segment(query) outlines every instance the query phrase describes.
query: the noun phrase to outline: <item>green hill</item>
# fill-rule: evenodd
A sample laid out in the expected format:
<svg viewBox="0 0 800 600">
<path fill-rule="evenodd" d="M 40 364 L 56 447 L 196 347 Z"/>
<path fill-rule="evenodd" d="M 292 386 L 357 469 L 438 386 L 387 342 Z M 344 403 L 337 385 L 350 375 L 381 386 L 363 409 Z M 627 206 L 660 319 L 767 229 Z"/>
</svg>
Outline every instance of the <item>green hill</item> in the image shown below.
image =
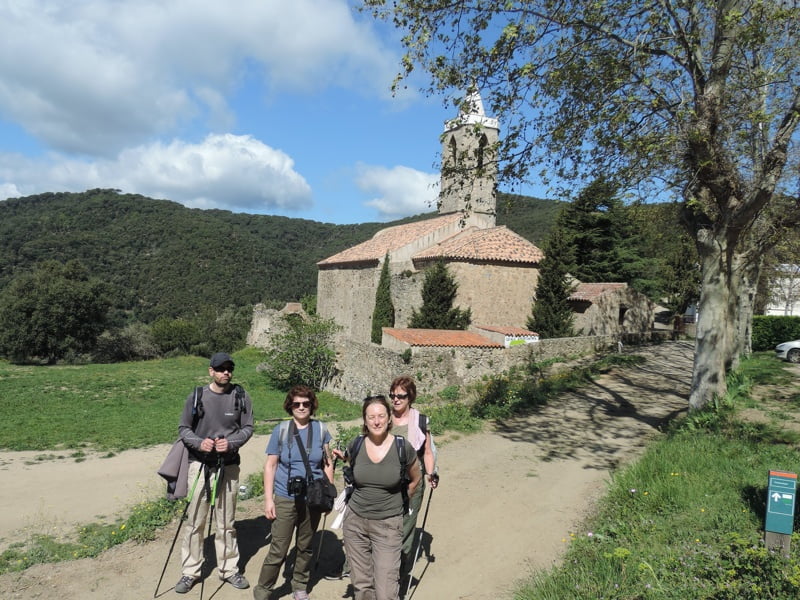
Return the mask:
<svg viewBox="0 0 800 600">
<path fill-rule="evenodd" d="M 148 323 L 161 316 L 171 317 L 196 315 L 204 306 L 243 306 L 260 302 L 297 300 L 316 291 L 317 261 L 372 237 L 377 231 L 388 226 L 431 217 L 431 213 L 392 222 L 337 225 L 300 219 L 187 208 L 177 203 L 100 188 L 82 193 L 48 193 L 0 202 L 0 289 L 41 260 L 80 260 L 91 273 L 110 284 L 116 313 Z M 497 221 L 535 243 L 540 243 L 550 227 L 560 204 L 552 201 L 500 195 Z"/>
</svg>

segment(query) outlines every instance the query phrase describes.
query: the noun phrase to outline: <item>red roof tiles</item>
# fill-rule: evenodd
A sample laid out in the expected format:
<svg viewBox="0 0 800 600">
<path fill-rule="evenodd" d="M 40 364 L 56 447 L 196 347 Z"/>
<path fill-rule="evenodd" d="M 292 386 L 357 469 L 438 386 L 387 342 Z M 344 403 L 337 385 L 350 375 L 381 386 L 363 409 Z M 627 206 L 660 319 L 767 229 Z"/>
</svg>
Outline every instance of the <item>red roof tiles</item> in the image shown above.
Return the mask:
<svg viewBox="0 0 800 600">
<path fill-rule="evenodd" d="M 544 257 L 543 252 L 529 241 L 503 226 L 498 226 L 486 229 L 479 229 L 472 227 L 433 246 L 416 254 L 414 260 L 429 260 L 440 259 L 485 260 L 534 264 L 538 264 Z"/>
<path fill-rule="evenodd" d="M 342 251 L 317 263 L 318 266 L 327 266 L 336 264 L 359 263 L 376 263 L 384 258 L 387 252 L 391 252 L 404 246 L 416 239 L 432 233 L 441 228 L 448 226 L 462 218 L 461 213 L 454 213 L 412 223 L 390 227 L 379 231 L 371 239 Z"/>
</svg>

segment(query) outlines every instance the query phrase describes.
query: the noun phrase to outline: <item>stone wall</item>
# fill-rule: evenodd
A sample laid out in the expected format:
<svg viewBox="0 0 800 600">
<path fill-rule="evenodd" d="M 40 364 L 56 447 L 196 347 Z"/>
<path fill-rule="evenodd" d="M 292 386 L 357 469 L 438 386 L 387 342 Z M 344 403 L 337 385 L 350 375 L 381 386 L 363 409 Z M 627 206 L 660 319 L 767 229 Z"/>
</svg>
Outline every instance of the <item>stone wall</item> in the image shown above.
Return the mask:
<svg viewBox="0 0 800 600">
<path fill-rule="evenodd" d="M 629 288 L 625 288 L 606 292 L 597 298 L 582 312 L 576 310 L 574 327 L 576 331 L 588 336 L 601 335 L 621 335 L 633 332 L 645 331 L 651 328 L 655 319 L 655 305 L 646 296 Z"/>
<path fill-rule="evenodd" d="M 375 302 L 376 291 L 380 275 L 380 268 L 370 267 L 366 268 L 332 268 L 320 269 L 318 273 L 317 306 L 318 314 L 325 319 L 334 319 L 343 329 L 342 334 L 355 340 L 366 341 L 371 340 L 371 325 Z"/>
<path fill-rule="evenodd" d="M 525 328 L 527 319 L 531 314 L 533 302 L 533 294 L 537 284 L 539 269 L 529 265 L 498 264 L 463 262 L 450 262 L 447 267 L 459 285 L 454 305 L 463 309 L 470 308 L 474 325 L 499 325 Z"/>
<path fill-rule="evenodd" d="M 592 354 L 617 348 L 618 337 L 614 336 L 594 336 L 543 340 L 536 343 L 508 348 L 413 348 L 410 361 L 406 364 L 398 353 L 375 344 L 341 340 L 336 346 L 337 360 L 336 373 L 324 389 L 351 401 L 360 401 L 369 394 L 388 393 L 388 387 L 392 379 L 402 373 L 415 377 L 420 395 L 433 395 L 447 387 L 466 385 L 482 379 L 485 375 L 496 375 L 514 366 L 525 364 L 529 360 L 542 361 L 550 358 Z"/>
<path fill-rule="evenodd" d="M 269 347 L 272 336 L 286 332 L 288 326 L 284 317 L 290 314 L 295 314 L 307 321 L 308 316 L 299 303 L 287 303 L 283 309 L 279 310 L 266 308 L 263 304 L 259 303 L 254 306 L 250 329 L 246 339 L 246 345 L 264 349 Z"/>
</svg>

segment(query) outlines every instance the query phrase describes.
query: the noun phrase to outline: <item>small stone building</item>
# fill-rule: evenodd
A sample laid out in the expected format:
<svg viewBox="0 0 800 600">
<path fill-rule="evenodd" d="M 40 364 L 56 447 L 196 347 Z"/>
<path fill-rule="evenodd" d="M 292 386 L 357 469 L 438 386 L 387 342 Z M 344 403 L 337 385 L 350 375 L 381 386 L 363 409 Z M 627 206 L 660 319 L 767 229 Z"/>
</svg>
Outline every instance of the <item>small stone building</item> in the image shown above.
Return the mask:
<svg viewBox="0 0 800 600">
<path fill-rule="evenodd" d="M 655 304 L 644 295 L 628 287 L 627 283 L 579 283 L 569 299 L 575 318 L 575 329 L 583 335 L 618 335 L 626 333 L 638 333 L 651 329 L 655 316 Z"/>
</svg>

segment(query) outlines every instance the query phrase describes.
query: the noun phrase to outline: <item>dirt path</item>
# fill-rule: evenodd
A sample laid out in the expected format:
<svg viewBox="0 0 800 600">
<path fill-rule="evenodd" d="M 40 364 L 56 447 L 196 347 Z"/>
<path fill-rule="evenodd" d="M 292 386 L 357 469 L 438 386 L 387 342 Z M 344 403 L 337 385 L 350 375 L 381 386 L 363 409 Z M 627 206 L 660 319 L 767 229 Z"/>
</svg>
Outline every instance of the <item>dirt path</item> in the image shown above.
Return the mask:
<svg viewBox="0 0 800 600">
<path fill-rule="evenodd" d="M 635 455 L 666 420 L 686 411 L 693 345 L 679 341 L 646 349 L 646 364 L 603 376 L 580 392 L 563 397 L 533 415 L 512 420 L 489 432 L 449 439 L 439 450 L 442 481 L 430 504 L 425 540 L 428 550 L 416 565 L 415 574 L 421 581 L 411 597 L 417 600 L 485 600 L 509 597 L 516 581 L 558 561 L 572 534 L 585 535 L 579 525 L 604 490 L 611 469 Z M 65 460 L 26 465 L 28 457 L 4 454 L 0 460 L 0 506 L 4 506 L 0 528 L 2 547 L 30 528 L 58 530 L 66 525 L 88 522 L 162 491 L 155 473 L 166 448 L 127 452 L 119 457 L 72 463 Z M 23 572 L 0 576 L 0 599 L 140 600 L 152 597 L 175 529 L 171 525 L 152 544 L 122 544 L 96 559 L 33 567 Z M 245 572 L 252 583 L 256 578 L 267 548 L 268 523 L 261 513 L 260 500 L 240 502 L 237 524 Z M 314 600 L 338 600 L 347 594 L 348 580 L 329 581 L 313 577 L 311 595 Z M 206 582 L 203 598 L 221 600 L 253 598 L 251 592 L 221 586 L 213 574 Z M 340 531 L 327 531 L 319 574 L 333 566 L 341 555 Z M 265 435 L 250 441 L 243 462 L 243 473 L 260 471 L 266 439 Z M 158 597 L 199 598 L 199 585 L 185 596 L 176 596 L 171 588 L 180 575 L 176 551 L 170 563 Z M 285 585 L 276 598 L 290 598 L 290 590 Z"/>
</svg>

